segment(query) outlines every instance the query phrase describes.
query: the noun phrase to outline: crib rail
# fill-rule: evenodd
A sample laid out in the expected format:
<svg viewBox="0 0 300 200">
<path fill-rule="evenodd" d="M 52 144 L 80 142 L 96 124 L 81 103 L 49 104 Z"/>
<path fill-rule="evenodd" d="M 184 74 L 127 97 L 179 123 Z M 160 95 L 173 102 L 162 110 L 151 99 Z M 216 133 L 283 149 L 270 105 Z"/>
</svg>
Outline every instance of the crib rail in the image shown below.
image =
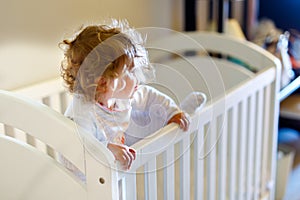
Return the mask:
<svg viewBox="0 0 300 200">
<path fill-rule="evenodd" d="M 270 134 L 268 120 L 263 117 L 270 111 L 268 105 L 272 98 L 270 85 L 274 80 L 275 68 L 270 68 L 242 86 L 228 91 L 225 98 L 216 99 L 208 105 L 199 113 L 193 116 L 191 126 L 188 133 L 180 131 L 175 125 L 167 126 L 149 138 L 136 143 L 133 147 L 137 149 L 137 158 L 129 172 L 114 172 L 113 168 L 111 173 L 115 174 L 121 184 L 119 188 L 120 199 L 259 199 L 263 196 L 268 195 L 268 191 L 274 190 L 271 184 L 275 181 L 271 175 L 271 165 L 269 161 L 272 151 L 272 145 L 268 139 L 274 137 Z M 106 184 L 115 184 L 106 180 Z M 251 94 L 244 92 L 251 90 Z"/>
<path fill-rule="evenodd" d="M 1 91 L 1 122 L 4 127 L 4 131 L 5 131 L 7 127 L 10 131 L 20 132 L 25 133 L 29 133 L 30 137 L 60 152 L 64 151 L 66 143 L 70 143 L 71 147 L 73 145 L 77 152 L 65 152 L 65 155 L 83 171 L 84 171 L 84 161 L 79 159 L 83 156 L 83 150 L 82 143 L 76 134 L 76 127 L 74 123 L 70 120 L 66 118 L 61 114 L 48 107 L 43 104 L 39 104 L 24 96 L 9 92 L 5 91 Z M 20 139 L 15 135 L 11 135 L 11 132 L 3 132 L 8 136 L 16 139 Z M 60 135 L 62 128 L 65 132 L 64 134 L 68 140 Z M 79 156 L 74 158 L 74 153 Z M 30 142 L 24 141 L 25 143 L 30 144 Z M 33 127 L 33 121 L 35 121 L 35 125 Z M 61 137 L 61 141 L 56 139 Z M 40 147 L 32 145 L 37 148 Z"/>
<path fill-rule="evenodd" d="M 61 77 L 57 77 L 49 80 L 42 83 L 33 84 L 33 85 L 20 88 L 13 90 L 13 92 L 24 95 L 38 101 L 43 103 L 44 104 L 61 113 L 63 113 L 65 110 L 71 98 L 69 94 L 63 86 L 63 83 Z"/>
<path fill-rule="evenodd" d="M 110 169 L 115 169 L 114 158 L 107 148 L 89 134 L 84 133 L 74 122 L 47 106 L 32 100 L 22 95 L 11 92 L 0 90 L 0 122 L 6 126 L 22 131 L 28 134 L 33 138 L 54 149 L 75 165 L 80 170 L 85 173 L 87 178 L 86 185 L 73 174 L 69 172 L 58 162 L 45 154 L 36 146 L 20 141 L 12 136 L 0 135 L 0 157 L 3 163 L 0 167 L 0 175 L 3 181 L 0 181 L 1 190 L 0 199 L 73 199 L 81 200 L 86 199 L 99 199 L 100 195 L 106 199 L 111 197 L 117 191 L 117 187 L 113 187 L 113 183 L 117 183 L 116 176 L 116 172 Z M 100 180 L 108 182 L 103 184 Z M 11 192 L 14 188 L 15 192 Z"/>
<path fill-rule="evenodd" d="M 1 189 L 0 198 L 3 199 L 47 199 L 44 195 L 55 192 L 52 196 L 59 199 L 66 195 L 64 192 L 72 192 L 81 198 L 85 196 L 84 188 L 69 176 L 64 173 L 59 164 L 49 157 L 37 146 L 31 145 L 25 141 L 20 141 L 20 138 L 16 138 L 17 135 L 4 132 L 6 135 L 0 135 L 1 151 L 0 155 L 2 162 L 0 169 L 0 175 L 3 181 L 0 182 Z M 9 92 L 0 90 L 0 121 L 4 127 L 4 131 L 8 129 L 16 133 L 29 133 L 30 137 L 40 141 L 58 152 L 63 152 L 66 157 L 80 169 L 84 171 L 84 163 L 83 156 L 84 152 L 80 141 L 74 132 L 75 126 L 67 119 L 52 109 L 22 96 Z M 69 148 L 65 147 L 66 142 L 69 142 Z M 64 137 L 60 136 L 63 131 Z M 65 185 L 63 188 L 60 184 Z"/>
<path fill-rule="evenodd" d="M 135 144 L 138 154 L 137 158 L 130 171 L 119 174 L 119 179 L 122 183 L 123 199 L 260 199 L 264 196 L 270 196 L 269 192 L 275 188 L 271 187 L 275 180 L 271 175 L 271 167 L 268 160 L 272 153 L 272 146 L 268 141 L 273 136 L 269 135 L 267 119 L 263 120 L 263 116 L 268 112 L 268 103 L 270 99 L 270 83 L 274 81 L 275 70 L 271 68 L 264 74 L 257 77 L 240 88 L 228 92 L 225 99 L 219 99 L 207 106 L 199 113 L 193 116 L 191 126 L 188 133 L 180 131 L 175 125 L 168 126 L 150 137 Z M 253 92 L 244 94 L 249 90 Z"/>
<path fill-rule="evenodd" d="M 205 32 L 201 31 L 187 32 L 176 32 L 174 31 L 166 30 L 161 29 L 162 32 L 166 31 L 170 35 L 167 37 L 162 38 L 164 39 L 157 40 L 147 44 L 147 47 L 150 52 L 150 57 L 152 61 L 164 62 L 166 55 L 171 54 L 179 56 L 184 56 L 188 53 L 198 52 L 198 55 L 208 56 L 211 53 L 219 55 L 231 56 L 242 61 L 248 65 L 249 65 L 256 71 L 260 71 L 264 68 L 272 67 L 276 61 L 276 65 L 280 65 L 280 61 L 275 59 L 271 53 L 267 52 L 260 47 L 246 40 L 233 37 L 215 32 Z"/>
<path fill-rule="evenodd" d="M 226 140 L 226 144 L 230 150 L 227 155 L 216 154 L 218 158 L 233 157 L 239 161 L 229 161 L 233 163 L 238 162 L 238 167 L 231 166 L 226 168 L 232 172 L 226 174 L 226 184 L 228 180 L 231 186 L 237 183 L 237 188 L 216 184 L 221 182 L 216 181 L 214 177 L 220 177 L 217 173 L 208 175 L 210 181 L 204 185 L 205 191 L 210 190 L 215 190 L 219 187 L 226 191 L 227 195 L 223 195 L 220 199 L 244 199 L 245 190 L 247 191 L 246 199 L 274 199 L 274 183 L 276 167 L 278 113 L 279 104 L 278 97 L 281 66 L 280 61 L 272 55 L 261 48 L 247 41 L 234 38 L 221 34 L 209 32 L 192 32 L 182 33 L 174 33 L 160 40 L 155 41 L 147 45 L 152 61 L 160 63 L 172 63 L 172 67 L 179 71 L 182 75 L 189 74 L 186 78 L 196 90 L 204 91 L 213 102 L 211 105 L 217 106 L 216 102 L 225 96 L 225 100 L 226 104 L 232 104 L 232 108 L 228 107 L 229 110 L 223 110 L 224 114 L 218 119 L 228 119 L 224 124 L 227 128 L 228 135 Z M 251 69 L 254 73 L 247 78 L 243 78 L 243 82 L 235 82 L 231 88 L 231 80 L 237 81 L 236 77 L 227 77 L 223 75 L 218 77 L 219 73 L 211 73 L 216 69 L 220 71 L 219 64 L 213 61 L 215 66 L 202 62 L 202 57 L 206 57 L 211 54 L 220 59 L 234 58 L 241 62 L 244 67 Z M 208 133 L 213 135 L 214 131 L 218 129 L 218 124 L 214 124 L 216 119 L 212 119 L 210 126 L 204 126 L 208 129 L 213 131 Z M 245 86 L 254 81 L 259 85 L 264 82 L 262 79 L 270 79 L 272 81 L 257 87 L 253 85 L 248 88 Z M 258 160 L 254 167 L 245 163 L 251 162 L 252 157 Z M 240 132 L 248 132 L 251 136 L 246 140 Z M 206 80 L 199 85 L 192 82 L 198 79 Z M 212 196 L 206 196 L 204 197 L 220 198 L 211 191 Z M 246 177 L 240 177 L 247 172 L 252 174 Z M 214 84 L 219 81 L 224 83 L 224 86 Z M 242 88 L 244 88 L 244 93 L 235 93 Z M 207 83 L 208 87 L 203 90 L 200 88 Z M 218 161 L 212 163 L 214 167 L 219 165 Z M 232 94 L 236 98 L 229 98 L 227 94 Z M 242 155 L 246 152 L 248 157 L 246 160 Z M 248 186 L 246 190 L 243 183 L 246 181 Z M 240 141 L 241 145 L 231 145 Z M 252 186 L 253 192 L 247 192 Z M 210 73 L 205 74 L 207 69 L 210 69 Z M 262 168 L 267 168 L 268 170 L 262 172 Z M 194 69 L 190 70 L 189 67 L 191 64 Z M 189 73 L 194 70 L 197 69 L 196 73 Z M 247 98 L 241 99 L 240 95 Z M 194 79 L 198 73 L 198 78 Z M 228 178 L 228 176 L 233 176 L 233 178 Z M 212 109 L 216 111 L 221 109 Z M 254 173 L 251 172 L 251 166 Z M 254 186 L 251 182 L 255 182 Z M 272 67 L 274 71 L 270 70 Z"/>
<path fill-rule="evenodd" d="M 71 97 L 63 86 L 62 80 L 59 76 L 58 78 L 54 78 L 44 82 L 31 85 L 16 89 L 11 91 L 24 96 L 44 104 L 50 107 L 60 113 L 64 112 L 69 102 Z M 20 129 L 14 128 L 6 124 L 0 124 L 0 134 L 3 133 L 6 135 L 17 139 L 33 146 L 45 153 L 56 159 L 57 157 L 57 153 L 54 149 L 37 138 L 33 137 L 32 135 L 28 134 Z"/>
</svg>

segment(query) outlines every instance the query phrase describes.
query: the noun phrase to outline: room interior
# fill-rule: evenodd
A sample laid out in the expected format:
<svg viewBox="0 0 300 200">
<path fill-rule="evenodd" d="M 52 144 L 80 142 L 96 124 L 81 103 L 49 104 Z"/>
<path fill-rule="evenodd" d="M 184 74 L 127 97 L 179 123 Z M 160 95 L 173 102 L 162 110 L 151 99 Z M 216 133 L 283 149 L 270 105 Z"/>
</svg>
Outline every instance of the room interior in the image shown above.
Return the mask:
<svg viewBox="0 0 300 200">
<path fill-rule="evenodd" d="M 86 23 L 94 23 L 106 17 L 127 18 L 130 23 L 137 27 L 162 27 L 177 31 L 211 30 L 226 33 L 252 41 L 255 36 L 255 31 L 262 19 L 268 18 L 274 23 L 276 30 L 284 32 L 293 29 L 300 30 L 297 12 L 300 8 L 300 3 L 293 0 L 280 0 L 272 1 L 272 7 L 267 0 L 193 0 L 189 1 L 169 0 L 162 1 L 156 0 L 149 1 L 145 0 L 136 0 L 128 2 L 123 1 L 89 0 L 84 2 L 77 0 L 71 0 L 44 2 L 36 0 L 30 0 L 23 2 L 14 0 L 2 2 L 0 17 L 1 30 L 0 37 L 0 89 L 13 89 L 23 85 L 28 85 L 41 80 L 55 77 L 58 71 L 61 54 L 58 44 L 63 38 L 78 29 L 78 25 Z M 280 93 L 282 114 L 278 123 L 280 144 L 287 145 L 290 150 L 295 153 L 291 168 L 291 173 L 286 188 L 286 199 L 296 198 L 300 199 L 300 185 L 298 181 L 300 177 L 300 104 L 299 91 L 300 83 L 299 68 L 292 66 L 294 75 L 282 89 Z M 300 35 L 295 34 L 295 38 L 300 40 Z M 16 76 L 10 79 L 12 73 Z M 37 68 L 32 66 L 41 66 Z"/>
</svg>

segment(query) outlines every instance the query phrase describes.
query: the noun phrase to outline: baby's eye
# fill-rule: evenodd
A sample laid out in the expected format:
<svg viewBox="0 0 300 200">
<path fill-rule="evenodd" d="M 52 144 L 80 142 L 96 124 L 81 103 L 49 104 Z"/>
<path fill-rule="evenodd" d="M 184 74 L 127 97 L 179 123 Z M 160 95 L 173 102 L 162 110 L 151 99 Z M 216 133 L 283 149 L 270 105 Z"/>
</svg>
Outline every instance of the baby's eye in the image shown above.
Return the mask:
<svg viewBox="0 0 300 200">
<path fill-rule="evenodd" d="M 129 67 L 127 71 L 131 74 L 135 74 L 136 70 L 136 68 L 133 64 L 131 67 Z"/>
<path fill-rule="evenodd" d="M 130 73 L 134 73 L 136 69 L 137 68 L 133 67 L 129 70 Z"/>
</svg>

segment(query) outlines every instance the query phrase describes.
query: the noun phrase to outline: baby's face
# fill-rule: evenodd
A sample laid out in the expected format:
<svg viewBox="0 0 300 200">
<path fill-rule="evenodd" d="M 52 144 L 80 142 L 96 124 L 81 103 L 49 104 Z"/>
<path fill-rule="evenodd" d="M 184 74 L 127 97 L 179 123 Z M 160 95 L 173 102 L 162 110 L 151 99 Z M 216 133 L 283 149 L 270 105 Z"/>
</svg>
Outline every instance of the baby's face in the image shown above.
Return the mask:
<svg viewBox="0 0 300 200">
<path fill-rule="evenodd" d="M 119 73 L 122 74 L 118 77 L 110 80 L 108 84 L 106 95 L 108 95 L 108 98 L 124 99 L 128 99 L 132 98 L 133 94 L 137 88 L 138 84 L 138 81 L 135 75 L 130 68 L 126 68 Z"/>
</svg>

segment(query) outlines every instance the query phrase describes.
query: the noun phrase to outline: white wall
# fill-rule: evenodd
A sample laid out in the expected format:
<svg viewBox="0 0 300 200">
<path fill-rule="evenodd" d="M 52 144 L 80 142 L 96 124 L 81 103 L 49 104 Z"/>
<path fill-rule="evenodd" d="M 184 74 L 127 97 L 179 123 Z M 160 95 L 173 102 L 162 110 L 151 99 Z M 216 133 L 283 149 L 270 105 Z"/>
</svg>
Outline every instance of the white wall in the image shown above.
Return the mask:
<svg viewBox="0 0 300 200">
<path fill-rule="evenodd" d="M 6 1 L 2 0 L 0 8 L 0 24 L 1 28 L 0 35 L 0 89 L 11 89 L 30 84 L 59 75 L 60 60 L 62 59 L 62 53 L 57 45 L 64 37 L 69 35 L 82 24 L 98 22 L 108 17 L 127 19 L 131 25 L 137 28 L 146 27 L 162 27 L 182 31 L 183 0 L 82 0 L 12 0 Z"/>
</svg>

